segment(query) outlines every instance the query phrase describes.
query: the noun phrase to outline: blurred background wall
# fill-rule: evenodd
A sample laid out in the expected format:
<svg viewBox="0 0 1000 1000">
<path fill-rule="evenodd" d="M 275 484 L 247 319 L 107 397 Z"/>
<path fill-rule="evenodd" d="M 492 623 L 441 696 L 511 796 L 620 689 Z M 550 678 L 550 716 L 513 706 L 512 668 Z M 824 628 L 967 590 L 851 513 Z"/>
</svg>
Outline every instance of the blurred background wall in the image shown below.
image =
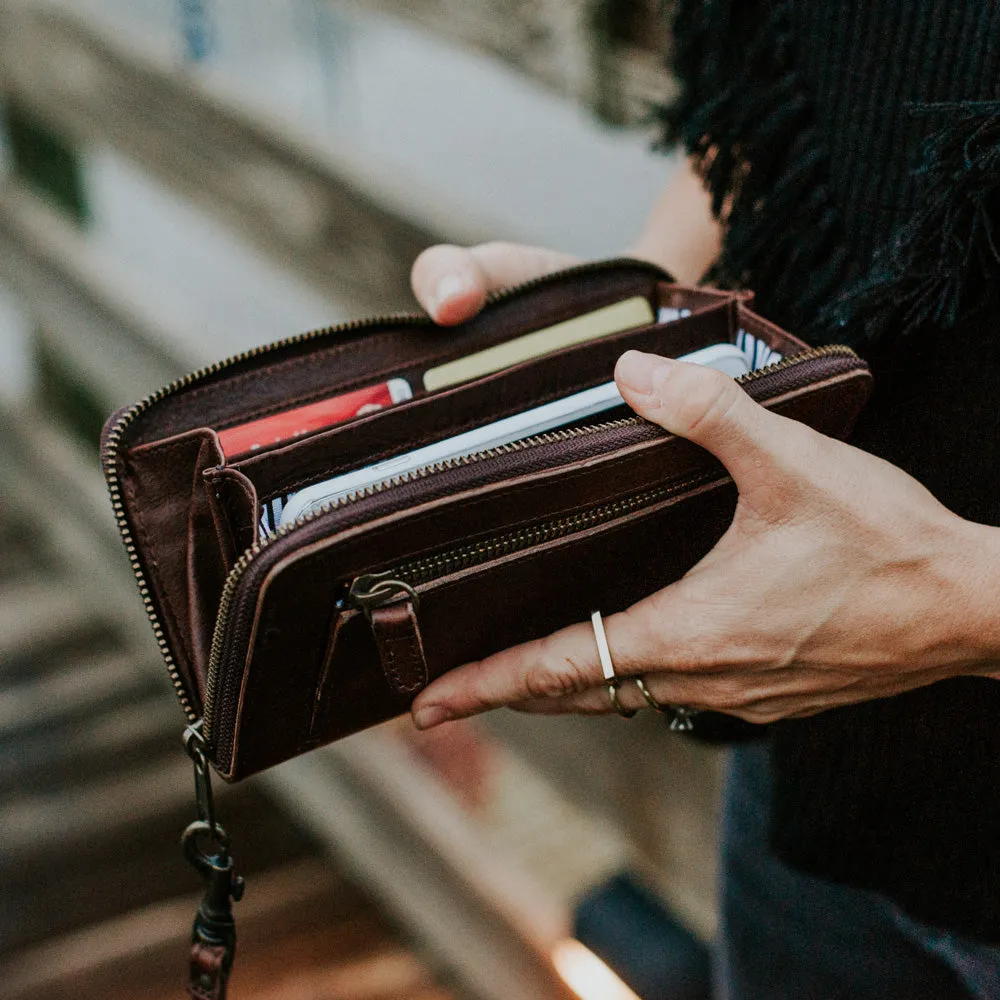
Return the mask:
<svg viewBox="0 0 1000 1000">
<path fill-rule="evenodd" d="M 96 462 L 97 432 L 106 415 L 185 372 L 247 347 L 355 316 L 414 306 L 407 286 L 410 263 L 427 244 L 499 238 L 553 246 L 585 256 L 613 256 L 626 248 L 677 160 L 651 148 L 650 107 L 669 97 L 667 13 L 657 0 L 1 0 L 0 5 L 0 620 L 0 964 L 0 997 L 176 996 L 195 877 L 184 869 L 174 841 L 192 811 L 189 767 L 178 742 L 182 725 L 116 536 Z M 236 997 L 568 997 L 564 951 L 582 900 L 626 872 L 699 943 L 712 936 L 717 754 L 669 736 L 657 719 L 536 721 L 504 714 L 421 739 L 400 722 L 283 766 L 219 797 L 243 867 L 252 873 Z M 585 1000 L 615 996 L 596 973 L 584 973 Z"/>
</svg>

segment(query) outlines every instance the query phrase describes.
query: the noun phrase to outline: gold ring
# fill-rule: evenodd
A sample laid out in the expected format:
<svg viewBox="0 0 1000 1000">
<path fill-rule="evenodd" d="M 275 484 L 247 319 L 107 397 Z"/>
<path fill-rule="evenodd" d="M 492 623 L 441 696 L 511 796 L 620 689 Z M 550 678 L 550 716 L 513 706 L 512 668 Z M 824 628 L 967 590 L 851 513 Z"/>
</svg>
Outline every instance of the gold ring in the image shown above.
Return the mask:
<svg viewBox="0 0 1000 1000">
<path fill-rule="evenodd" d="M 657 701 L 646 686 L 644 679 L 640 676 L 636 676 L 634 679 L 638 689 L 649 706 L 656 711 L 661 714 L 669 712 L 669 707 Z"/>
<path fill-rule="evenodd" d="M 617 713 L 624 718 L 629 719 L 635 716 L 636 710 L 625 709 L 620 702 L 619 695 L 620 681 L 615 672 L 600 611 L 594 611 L 591 616 L 592 625 L 602 667 L 605 683 L 612 706 Z"/>
<path fill-rule="evenodd" d="M 638 688 L 649 706 L 658 712 L 669 716 L 669 727 L 671 731 L 682 732 L 689 732 L 693 730 L 693 717 L 699 714 L 699 710 L 682 706 L 663 704 L 656 700 L 646 685 L 642 677 L 638 676 L 634 678 Z"/>
<path fill-rule="evenodd" d="M 629 719 L 633 718 L 637 713 L 637 709 L 627 709 L 621 704 L 618 693 L 620 685 L 617 681 L 607 682 L 607 688 L 612 705 L 616 712 L 624 718 Z"/>
</svg>

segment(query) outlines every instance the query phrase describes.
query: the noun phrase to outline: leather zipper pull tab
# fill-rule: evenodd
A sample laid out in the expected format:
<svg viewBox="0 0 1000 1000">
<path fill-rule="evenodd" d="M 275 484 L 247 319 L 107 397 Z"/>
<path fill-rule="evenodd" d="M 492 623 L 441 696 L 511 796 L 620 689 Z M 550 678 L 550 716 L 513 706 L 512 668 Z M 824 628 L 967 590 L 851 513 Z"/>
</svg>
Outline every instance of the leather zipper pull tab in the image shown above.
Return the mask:
<svg viewBox="0 0 1000 1000">
<path fill-rule="evenodd" d="M 361 575 L 353 581 L 349 593 L 349 600 L 364 612 L 371 626 L 387 681 L 394 692 L 402 697 L 412 697 L 428 683 L 428 672 L 418 616 L 419 596 L 409 584 L 392 578 L 391 573 Z"/>
</svg>

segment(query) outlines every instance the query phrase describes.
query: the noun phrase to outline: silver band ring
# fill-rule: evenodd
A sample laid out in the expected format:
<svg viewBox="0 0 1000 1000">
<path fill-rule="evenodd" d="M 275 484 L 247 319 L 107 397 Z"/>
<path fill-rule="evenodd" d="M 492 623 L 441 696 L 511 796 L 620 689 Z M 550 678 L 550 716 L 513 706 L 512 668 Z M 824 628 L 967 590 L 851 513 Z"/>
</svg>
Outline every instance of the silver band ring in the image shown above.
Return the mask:
<svg viewBox="0 0 1000 1000">
<path fill-rule="evenodd" d="M 649 706 L 658 712 L 669 716 L 669 727 L 671 731 L 680 732 L 689 732 L 693 730 L 693 717 L 698 714 L 699 710 L 680 706 L 664 704 L 658 701 L 649 690 L 642 677 L 637 676 L 634 679 L 638 688 Z"/>
<path fill-rule="evenodd" d="M 619 695 L 620 681 L 615 672 L 600 611 L 594 611 L 591 616 L 591 620 L 602 668 L 604 679 L 612 706 L 617 713 L 624 718 L 633 718 L 637 711 L 625 709 L 620 702 Z"/>
</svg>

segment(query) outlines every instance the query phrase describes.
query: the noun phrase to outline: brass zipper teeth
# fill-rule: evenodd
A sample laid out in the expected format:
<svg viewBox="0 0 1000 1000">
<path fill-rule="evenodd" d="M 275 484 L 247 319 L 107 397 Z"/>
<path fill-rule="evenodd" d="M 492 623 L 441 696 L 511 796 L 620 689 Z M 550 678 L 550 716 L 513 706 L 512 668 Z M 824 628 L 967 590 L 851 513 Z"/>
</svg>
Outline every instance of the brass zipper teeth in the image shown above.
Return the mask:
<svg viewBox="0 0 1000 1000">
<path fill-rule="evenodd" d="M 600 505 L 580 513 L 552 520 L 449 550 L 445 552 L 407 562 L 390 571 L 392 577 L 417 586 L 488 560 L 514 553 L 603 524 L 634 511 L 653 506 L 661 500 L 702 480 L 709 481 L 713 475 L 703 475 L 691 479 L 647 490 L 630 498 Z"/>
<path fill-rule="evenodd" d="M 337 326 L 320 328 L 247 350 L 188 374 L 151 394 L 123 412 L 106 439 L 102 464 L 116 521 L 146 612 L 178 698 L 189 720 L 196 723 L 198 715 L 186 690 L 155 608 L 121 498 L 119 451 L 124 433 L 135 420 L 152 405 L 195 382 L 246 361 L 282 349 L 322 337 L 390 325 L 406 326 L 428 324 L 429 320 L 420 314 L 398 313 L 351 321 Z M 598 272 L 625 265 L 634 267 L 643 266 L 645 262 L 622 258 L 596 263 L 585 263 L 554 274 L 541 276 L 489 295 L 486 302 L 491 305 L 501 302 L 512 296 L 577 273 Z M 216 640 L 213 636 L 210 664 L 216 661 Z M 236 565 L 244 564 L 253 550 L 248 550 Z M 660 273 L 654 265 L 647 265 L 651 272 Z M 206 707 L 211 697 L 208 688 L 206 692 Z"/>
<path fill-rule="evenodd" d="M 218 672 L 220 667 L 225 636 L 224 624 L 228 618 L 240 579 L 257 556 L 275 542 L 319 517 L 395 487 L 452 469 L 538 446 L 645 423 L 641 417 L 633 416 L 603 423 L 553 431 L 541 435 L 430 465 L 357 491 L 305 514 L 262 539 L 258 538 L 239 558 L 227 576 L 222 593 L 210 650 L 204 707 L 204 731 L 210 739 Z M 825 347 L 808 349 L 740 377 L 735 381 L 744 385 L 811 360 L 836 356 L 856 358 L 856 352 L 843 345 L 830 345 Z M 575 515 L 580 519 L 587 515 Z"/>
</svg>

